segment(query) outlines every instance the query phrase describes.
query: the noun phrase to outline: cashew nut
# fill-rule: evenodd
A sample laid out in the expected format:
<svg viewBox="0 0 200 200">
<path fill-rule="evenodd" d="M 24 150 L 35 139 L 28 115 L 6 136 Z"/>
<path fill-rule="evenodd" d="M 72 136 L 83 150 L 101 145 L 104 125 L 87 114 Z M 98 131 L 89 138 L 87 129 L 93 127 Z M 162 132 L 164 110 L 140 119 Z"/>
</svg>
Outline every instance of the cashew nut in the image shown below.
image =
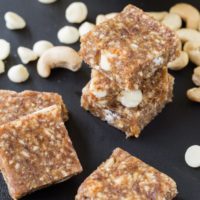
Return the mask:
<svg viewBox="0 0 200 200">
<path fill-rule="evenodd" d="M 191 29 L 183 28 L 178 30 L 177 29 L 177 33 L 182 42 L 192 41 L 196 42 L 200 42 L 200 32 L 196 31 L 198 30 Z"/>
<path fill-rule="evenodd" d="M 179 3 L 177 4 L 170 9 L 170 12 L 173 13 L 178 14 L 185 22 L 186 20 L 186 26 L 187 28 L 196 29 L 198 28 L 198 25 L 200 17 L 199 12 L 196 8 L 189 4 L 185 3 Z"/>
<path fill-rule="evenodd" d="M 200 86 L 200 66 L 195 68 L 192 76 L 192 80 L 195 85 Z"/>
<path fill-rule="evenodd" d="M 33 45 L 33 50 L 39 57 L 47 50 L 53 47 L 53 44 L 50 42 L 45 40 L 41 40 L 37 42 Z"/>
<path fill-rule="evenodd" d="M 105 21 L 114 17 L 119 13 L 116 12 L 111 12 L 113 13 L 104 14 L 106 15 L 101 14 L 97 15 L 96 20 L 96 25 L 97 25 Z"/>
<path fill-rule="evenodd" d="M 104 16 L 106 15 L 101 14 L 99 15 L 97 15 L 96 20 L 96 25 L 98 25 L 103 22 L 107 20 L 108 19 Z"/>
<path fill-rule="evenodd" d="M 4 73 L 5 71 L 5 66 L 4 62 L 0 60 L 0 74 Z"/>
<path fill-rule="evenodd" d="M 166 15 L 162 21 L 162 24 L 166 25 L 168 27 L 173 30 L 179 30 L 177 29 L 181 28 L 182 24 L 182 21 L 180 16 L 176 14 L 172 13 L 170 13 Z"/>
<path fill-rule="evenodd" d="M 169 13 L 164 11 L 162 12 L 145 12 L 155 19 L 159 21 L 161 21 L 165 18 L 164 17 Z"/>
<path fill-rule="evenodd" d="M 4 60 L 5 59 L 9 56 L 10 52 L 10 43 L 3 39 L 0 39 L 0 60 Z"/>
<path fill-rule="evenodd" d="M 29 77 L 29 73 L 26 67 L 21 64 L 13 66 L 8 70 L 8 76 L 9 80 L 16 83 L 20 83 L 26 81 Z"/>
<path fill-rule="evenodd" d="M 79 39 L 79 32 L 77 28 L 70 26 L 66 26 L 62 28 L 61 28 L 58 32 L 57 36 L 59 41 L 62 43 L 67 44 L 71 44 L 76 43 Z"/>
<path fill-rule="evenodd" d="M 48 4 L 56 2 L 58 0 L 37 0 L 41 3 Z"/>
<path fill-rule="evenodd" d="M 28 48 L 24 47 L 18 47 L 17 51 L 20 58 L 23 64 L 27 64 L 31 61 L 33 61 L 37 59 L 38 57 L 35 52 Z"/>
<path fill-rule="evenodd" d="M 79 28 L 79 32 L 80 36 L 82 36 L 91 31 L 95 26 L 95 25 L 89 22 L 84 22 Z"/>
<path fill-rule="evenodd" d="M 14 30 L 21 29 L 25 28 L 26 24 L 25 20 L 20 16 L 17 14 L 13 12 L 7 12 L 4 16 L 4 18 L 6 22 L 6 27 L 11 30 Z"/>
<path fill-rule="evenodd" d="M 183 51 L 181 51 L 180 56 L 173 61 L 168 63 L 168 68 L 172 70 L 180 70 L 187 66 L 189 62 L 189 58 L 187 53 Z"/>
<path fill-rule="evenodd" d="M 113 12 L 111 13 L 105 14 L 105 17 L 108 19 L 110 19 L 114 17 L 118 14 L 117 12 Z"/>
<path fill-rule="evenodd" d="M 86 4 L 82 2 L 74 2 L 70 4 L 67 8 L 65 14 L 67 20 L 71 23 L 79 23 L 83 22 L 86 18 L 88 13 L 88 10 Z"/>
<path fill-rule="evenodd" d="M 190 60 L 195 64 L 200 66 L 200 41 L 195 42 L 191 41 L 187 42 L 184 46 L 184 51 L 188 53 Z"/>
<path fill-rule="evenodd" d="M 50 75 L 51 71 L 51 69 L 59 67 L 65 68 L 75 72 L 75 71 L 79 70 L 81 66 L 82 60 L 77 52 L 73 49 L 69 47 L 63 46 L 57 46 L 52 48 L 51 48 L 44 52 L 38 61 L 37 66 L 37 71 L 40 76 L 44 78 L 46 78 Z"/>
<path fill-rule="evenodd" d="M 200 87 L 195 87 L 193 88 L 188 90 L 187 93 L 187 97 L 192 101 L 200 103 Z"/>
</svg>

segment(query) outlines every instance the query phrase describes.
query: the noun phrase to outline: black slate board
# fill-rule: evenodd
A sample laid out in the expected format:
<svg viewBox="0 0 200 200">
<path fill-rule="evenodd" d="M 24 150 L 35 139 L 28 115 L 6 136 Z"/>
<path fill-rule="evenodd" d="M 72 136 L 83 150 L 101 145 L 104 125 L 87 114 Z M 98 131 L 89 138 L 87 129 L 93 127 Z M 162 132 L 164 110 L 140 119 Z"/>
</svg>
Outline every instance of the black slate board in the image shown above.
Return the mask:
<svg viewBox="0 0 200 200">
<path fill-rule="evenodd" d="M 82 69 L 78 73 L 73 73 L 67 70 L 59 69 L 54 70 L 49 79 L 42 79 L 37 75 L 35 67 L 36 63 L 28 64 L 31 77 L 25 84 L 15 84 L 10 82 L 5 74 L 0 75 L 0 89 L 10 89 L 18 91 L 29 89 L 44 91 L 54 91 L 63 95 L 64 100 L 70 111 L 70 120 L 66 125 L 84 169 L 83 173 L 65 182 L 34 193 L 23 199 L 30 200 L 71 200 L 73 199 L 80 184 L 97 166 L 109 156 L 114 148 L 121 147 L 153 166 L 173 177 L 177 182 L 179 193 L 177 200 L 196 200 L 200 199 L 200 169 L 192 169 L 187 166 L 184 161 L 184 154 L 187 147 L 194 144 L 200 144 L 200 106 L 187 100 L 185 93 L 188 88 L 193 87 L 191 77 L 194 65 L 190 64 L 187 68 L 179 72 L 173 73 L 176 79 L 175 86 L 175 95 L 173 103 L 169 104 L 159 116 L 149 125 L 145 129 L 139 139 L 125 139 L 125 135 L 84 111 L 80 106 L 80 102 L 81 90 L 90 78 L 90 69 L 84 64 Z M 56 36 L 58 29 L 67 24 L 64 15 L 66 6 L 73 1 L 63 0 L 59 0 L 55 4 L 45 5 L 40 3 L 36 0 L 0 0 L 0 38 L 4 38 L 11 42 L 12 46 L 12 54 L 6 62 L 7 70 L 12 65 L 20 63 L 16 50 L 18 46 L 25 46 L 31 48 L 35 41 L 42 39 L 46 39 L 52 41 L 55 45 L 59 44 Z M 120 11 L 127 3 L 132 3 L 148 11 L 158 11 L 167 10 L 174 4 L 181 1 L 175 0 L 162 1 L 152 0 L 137 0 L 133 1 L 123 0 L 89 0 L 84 2 L 88 5 L 89 11 L 88 21 L 94 22 L 96 14 Z M 11 31 L 6 29 L 3 17 L 6 11 L 15 11 L 21 15 L 26 19 L 28 25 L 25 30 L 17 31 Z M 2 177 L 0 177 L 0 200 L 10 200 L 7 189 Z M 200 9 L 200 4 L 199 0 L 187 0 L 186 2 L 191 3 Z M 79 44 L 71 45 L 78 50 Z"/>
</svg>

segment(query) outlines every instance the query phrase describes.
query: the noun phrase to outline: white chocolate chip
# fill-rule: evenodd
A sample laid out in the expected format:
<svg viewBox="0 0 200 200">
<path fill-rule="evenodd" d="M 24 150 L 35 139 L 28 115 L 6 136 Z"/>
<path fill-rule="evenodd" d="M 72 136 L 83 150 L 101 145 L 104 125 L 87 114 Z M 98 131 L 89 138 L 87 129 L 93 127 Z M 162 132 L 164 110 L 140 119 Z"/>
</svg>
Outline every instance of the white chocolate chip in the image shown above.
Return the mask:
<svg viewBox="0 0 200 200">
<path fill-rule="evenodd" d="M 67 8 L 65 14 L 67 20 L 71 23 L 80 23 L 84 21 L 86 19 L 88 12 L 87 6 L 82 2 L 74 2 L 70 4 Z"/>
<path fill-rule="evenodd" d="M 0 60 L 4 60 L 5 59 L 9 56 L 10 52 L 10 43 L 3 39 L 0 39 Z"/>
<path fill-rule="evenodd" d="M 51 42 L 45 40 L 41 40 L 37 42 L 33 45 L 33 50 L 39 57 L 46 51 L 54 46 Z"/>
<path fill-rule="evenodd" d="M 133 107 L 137 107 L 141 102 L 143 98 L 143 96 L 141 90 L 124 90 L 124 92 L 123 90 L 118 98 L 118 101 L 120 101 L 122 105 L 129 108 Z"/>
<path fill-rule="evenodd" d="M 4 73 L 5 71 L 5 66 L 4 62 L 0 60 L 0 74 Z"/>
<path fill-rule="evenodd" d="M 58 32 L 57 36 L 59 41 L 62 43 L 67 44 L 71 44 L 76 43 L 79 39 L 79 32 L 77 28 L 70 26 L 66 26 L 62 28 L 61 28 Z"/>
<path fill-rule="evenodd" d="M 27 64 L 31 61 L 33 61 L 37 59 L 38 57 L 35 52 L 28 48 L 24 47 L 18 47 L 17 51 L 20 58 L 23 64 Z"/>
<path fill-rule="evenodd" d="M 189 147 L 186 152 L 185 155 L 185 162 L 186 162 L 188 166 L 195 168 L 200 167 L 200 146 L 198 145 L 194 145 L 190 147 Z"/>
<path fill-rule="evenodd" d="M 105 119 L 108 123 L 112 123 L 114 120 L 119 118 L 119 116 L 115 113 L 109 110 L 105 109 L 104 111 Z"/>
<path fill-rule="evenodd" d="M 17 14 L 13 12 L 7 12 L 4 16 L 4 18 L 6 22 L 6 27 L 11 30 L 14 30 L 21 29 L 25 28 L 26 24 L 25 20 L 20 16 Z"/>
<path fill-rule="evenodd" d="M 26 67 L 21 64 L 13 66 L 8 70 L 8 76 L 9 80 L 16 83 L 20 83 L 26 81 L 29 77 L 29 73 Z"/>
<path fill-rule="evenodd" d="M 58 0 L 37 0 L 41 3 L 46 4 L 50 4 L 56 2 Z"/>
<path fill-rule="evenodd" d="M 162 57 L 158 57 L 154 59 L 153 62 L 154 62 L 156 66 L 162 65 L 164 62 L 163 58 Z"/>
<path fill-rule="evenodd" d="M 111 69 L 111 62 L 110 64 L 109 59 L 115 57 L 115 55 L 108 52 L 105 52 L 101 53 L 100 61 L 99 65 L 102 69 L 106 71 L 110 71 Z"/>
<path fill-rule="evenodd" d="M 79 28 L 79 32 L 80 36 L 82 36 L 91 31 L 95 26 L 95 25 L 89 22 L 84 22 Z"/>
</svg>

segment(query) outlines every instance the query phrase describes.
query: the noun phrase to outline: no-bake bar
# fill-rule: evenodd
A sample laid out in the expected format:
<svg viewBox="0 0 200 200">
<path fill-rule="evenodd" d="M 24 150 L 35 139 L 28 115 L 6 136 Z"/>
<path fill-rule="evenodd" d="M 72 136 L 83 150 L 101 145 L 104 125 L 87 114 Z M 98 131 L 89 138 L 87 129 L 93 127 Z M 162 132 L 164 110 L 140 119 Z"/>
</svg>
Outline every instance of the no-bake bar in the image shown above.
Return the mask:
<svg viewBox="0 0 200 200">
<path fill-rule="evenodd" d="M 78 190 L 75 200 L 80 200 L 130 200 L 171 200 L 175 197 L 177 193 L 177 189 L 176 184 L 173 179 L 154 168 L 148 165 L 142 161 L 119 148 L 116 148 L 108 160 L 99 166 L 97 170 L 92 173 L 81 185 Z"/>
<path fill-rule="evenodd" d="M 44 92 L 30 91 L 28 90 L 18 93 L 14 91 L 4 90 L 0 90 L 0 125 L 16 119 L 27 114 L 32 113 L 39 110 L 52 105 L 56 104 L 61 106 L 62 108 L 62 112 L 63 120 L 67 122 L 68 116 L 68 112 L 66 107 L 60 95 L 56 93 Z"/>
<path fill-rule="evenodd" d="M 140 9 L 132 5 L 128 5 L 122 12 L 115 17 L 104 22 L 97 26 L 91 31 L 81 38 L 81 46 L 80 53 L 86 63 L 90 65 L 91 67 L 100 71 L 109 78 L 116 81 L 119 87 L 126 89 L 137 89 L 143 80 L 150 77 L 159 69 L 167 65 L 168 62 L 174 60 L 179 54 L 179 40 L 176 34 L 171 30 L 145 13 Z"/>
<path fill-rule="evenodd" d="M 55 105 L 28 115 L 24 116 L 19 119 L 0 126 L 0 167 L 4 178 L 7 184 L 10 194 L 13 199 L 18 199 L 27 194 L 39 189 L 65 180 L 81 172 L 82 168 L 67 132 L 61 117 L 61 111 L 60 107 Z"/>
<path fill-rule="evenodd" d="M 120 88 L 119 88 L 116 82 L 109 79 L 101 73 L 95 70 L 92 71 L 91 81 L 87 84 L 83 90 L 81 101 L 81 106 L 85 109 L 89 111 L 94 115 L 98 117 L 126 133 L 127 137 L 132 136 L 138 137 L 142 129 L 163 109 L 166 103 L 170 102 L 172 98 L 173 86 L 174 80 L 172 76 L 167 73 L 167 69 L 165 68 L 159 70 L 155 73 L 154 77 L 145 80 L 141 86 L 142 96 L 141 102 L 135 107 L 128 107 L 124 106 L 120 100 L 120 97 L 124 91 Z M 133 101 L 132 99 L 129 100 Z"/>
</svg>

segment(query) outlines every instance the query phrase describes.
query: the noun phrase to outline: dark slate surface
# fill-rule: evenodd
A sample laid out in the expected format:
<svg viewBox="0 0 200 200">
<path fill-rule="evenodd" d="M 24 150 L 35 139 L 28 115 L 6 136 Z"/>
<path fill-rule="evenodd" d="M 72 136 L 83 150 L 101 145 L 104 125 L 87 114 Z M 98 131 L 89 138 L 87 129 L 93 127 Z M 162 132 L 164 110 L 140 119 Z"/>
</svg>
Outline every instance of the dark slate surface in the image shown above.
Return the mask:
<svg viewBox="0 0 200 200">
<path fill-rule="evenodd" d="M 65 101 L 70 111 L 70 119 L 67 126 L 75 148 L 79 156 L 84 169 L 83 173 L 65 182 L 34 193 L 23 199 L 30 200 L 70 200 L 74 199 L 77 189 L 81 182 L 103 161 L 109 156 L 115 147 L 121 147 L 153 166 L 166 173 L 175 179 L 178 185 L 179 193 L 177 200 L 196 200 L 200 199 L 200 169 L 192 169 L 187 166 L 184 161 L 184 154 L 187 147 L 194 144 L 200 144 L 200 105 L 189 102 L 185 96 L 185 93 L 188 88 L 193 87 L 191 77 L 194 65 L 190 64 L 187 68 L 179 72 L 173 73 L 176 79 L 175 88 L 175 95 L 173 103 L 169 104 L 159 116 L 143 131 L 142 136 L 138 139 L 126 139 L 122 133 L 84 111 L 80 106 L 80 102 L 81 90 L 89 79 L 90 71 L 86 64 L 78 73 L 73 73 L 67 70 L 59 69 L 54 70 L 49 79 L 42 79 L 37 75 L 35 67 L 36 63 L 28 64 L 31 77 L 25 84 L 15 84 L 10 82 L 5 74 L 0 75 L 0 88 L 21 91 L 25 89 L 29 89 L 45 91 L 54 91 L 62 94 Z M 61 27 L 67 24 L 64 15 L 65 9 L 71 1 L 64 0 L 60 0 L 56 3 L 49 5 L 40 4 L 37 0 L 0 0 L 0 38 L 4 38 L 11 42 L 12 46 L 12 54 L 6 62 L 7 71 L 11 65 L 18 64 L 20 61 L 16 54 L 16 50 L 19 45 L 31 48 L 35 41 L 42 39 L 48 39 L 58 46 L 57 32 Z M 89 0 L 84 2 L 88 5 L 89 11 L 88 21 L 94 22 L 96 14 L 120 11 L 127 3 L 132 3 L 146 10 L 168 10 L 177 0 L 160 1 L 154 0 L 137 0 L 133 1 L 119 0 Z M 11 31 L 5 28 L 3 16 L 6 11 L 15 11 L 21 15 L 26 19 L 28 25 L 26 29 L 18 31 Z M 0 179 L 0 200 L 10 200 L 7 189 L 2 177 Z M 200 9 L 199 0 L 186 0 L 196 6 Z M 71 45 L 78 50 L 79 44 Z"/>
</svg>

